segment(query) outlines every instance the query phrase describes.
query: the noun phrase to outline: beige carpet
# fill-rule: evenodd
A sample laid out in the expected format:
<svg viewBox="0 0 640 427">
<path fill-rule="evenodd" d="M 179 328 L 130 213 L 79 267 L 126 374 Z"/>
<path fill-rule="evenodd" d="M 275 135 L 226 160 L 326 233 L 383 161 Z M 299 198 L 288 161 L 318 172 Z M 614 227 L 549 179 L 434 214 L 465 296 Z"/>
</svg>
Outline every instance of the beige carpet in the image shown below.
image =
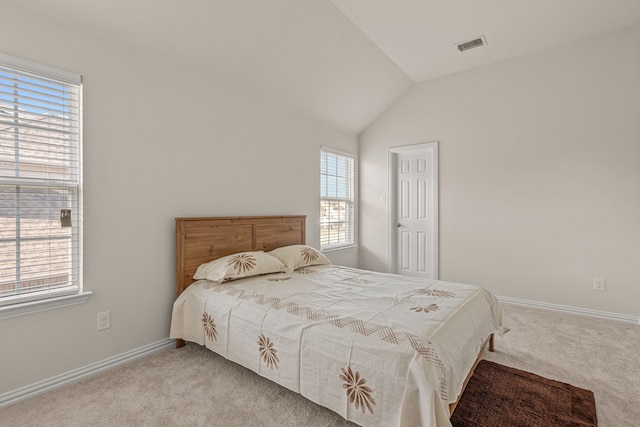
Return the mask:
<svg viewBox="0 0 640 427">
<path fill-rule="evenodd" d="M 166 350 L 121 367 L 0 410 L 0 426 L 243 426 L 258 425 L 267 427 L 305 426 L 354 426 L 335 414 L 226 360 L 198 346 L 190 344 L 183 348 Z M 505 337 L 496 339 L 497 352 L 488 355 L 487 359 L 590 390 L 595 393 L 599 427 L 630 427 L 640 425 L 640 326 L 632 324 L 509 305 L 505 305 L 505 323 L 512 329 Z"/>
</svg>

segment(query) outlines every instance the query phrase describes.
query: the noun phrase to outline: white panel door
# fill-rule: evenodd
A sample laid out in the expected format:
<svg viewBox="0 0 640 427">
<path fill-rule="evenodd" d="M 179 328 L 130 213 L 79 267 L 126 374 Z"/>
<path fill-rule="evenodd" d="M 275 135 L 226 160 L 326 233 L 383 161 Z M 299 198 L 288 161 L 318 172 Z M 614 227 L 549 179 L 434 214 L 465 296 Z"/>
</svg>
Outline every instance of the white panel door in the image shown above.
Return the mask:
<svg viewBox="0 0 640 427">
<path fill-rule="evenodd" d="M 392 240 L 390 253 L 391 261 L 391 271 L 401 274 L 437 280 L 437 146 L 432 143 L 413 147 L 391 150 L 392 193 L 390 218 L 392 218 L 390 236 Z"/>
</svg>

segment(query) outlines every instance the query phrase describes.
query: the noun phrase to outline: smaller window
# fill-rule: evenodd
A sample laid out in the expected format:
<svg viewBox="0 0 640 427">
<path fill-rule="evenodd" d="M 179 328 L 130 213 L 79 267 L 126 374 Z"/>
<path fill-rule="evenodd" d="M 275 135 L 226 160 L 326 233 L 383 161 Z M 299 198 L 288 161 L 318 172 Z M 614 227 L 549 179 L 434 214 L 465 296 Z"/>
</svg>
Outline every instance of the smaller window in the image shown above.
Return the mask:
<svg viewBox="0 0 640 427">
<path fill-rule="evenodd" d="M 321 210 L 320 215 L 320 238 L 321 250 L 333 249 L 355 244 L 355 183 L 354 158 L 352 154 L 338 152 L 330 149 L 321 148 L 320 176 L 321 180 L 320 193 Z"/>
</svg>

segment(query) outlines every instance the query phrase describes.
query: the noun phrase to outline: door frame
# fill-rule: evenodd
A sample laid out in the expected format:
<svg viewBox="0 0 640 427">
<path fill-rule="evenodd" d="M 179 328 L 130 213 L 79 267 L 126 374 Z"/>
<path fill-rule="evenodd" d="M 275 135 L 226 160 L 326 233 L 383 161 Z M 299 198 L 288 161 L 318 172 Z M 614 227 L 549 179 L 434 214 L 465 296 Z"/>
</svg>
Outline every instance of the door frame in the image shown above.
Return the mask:
<svg viewBox="0 0 640 427">
<path fill-rule="evenodd" d="M 439 161 L 438 156 L 438 141 L 432 142 L 388 148 L 388 156 L 389 196 L 387 205 L 388 215 L 388 250 L 389 272 L 397 274 L 398 270 L 396 224 L 398 223 L 397 204 L 397 163 L 395 160 L 398 153 L 422 149 L 431 149 L 433 153 L 433 172 L 432 212 L 431 213 L 433 219 L 432 224 L 432 228 L 429 232 L 433 239 L 432 263 L 433 267 L 434 279 L 437 280 L 439 276 L 439 270 L 438 266 L 439 262 L 439 237 L 438 233 L 439 227 L 439 222 L 438 217 L 439 207 L 438 203 L 439 199 L 438 191 L 439 187 L 438 177 L 439 173 L 438 166 Z"/>
</svg>

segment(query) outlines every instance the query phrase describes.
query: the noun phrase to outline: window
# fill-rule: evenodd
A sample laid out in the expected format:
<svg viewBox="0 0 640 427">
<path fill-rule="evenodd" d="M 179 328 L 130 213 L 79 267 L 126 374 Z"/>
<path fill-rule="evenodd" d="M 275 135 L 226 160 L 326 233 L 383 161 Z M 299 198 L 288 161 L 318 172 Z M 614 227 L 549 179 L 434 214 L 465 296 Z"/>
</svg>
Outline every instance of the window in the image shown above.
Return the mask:
<svg viewBox="0 0 640 427">
<path fill-rule="evenodd" d="M 23 302 L 80 294 L 81 289 L 81 181 L 81 80 L 80 76 L 6 55 L 0 53 L 0 308 Z"/>
<path fill-rule="evenodd" d="M 354 159 L 352 155 L 325 148 L 321 148 L 321 189 L 320 238 L 321 250 L 333 249 L 355 244 L 355 184 Z"/>
</svg>

